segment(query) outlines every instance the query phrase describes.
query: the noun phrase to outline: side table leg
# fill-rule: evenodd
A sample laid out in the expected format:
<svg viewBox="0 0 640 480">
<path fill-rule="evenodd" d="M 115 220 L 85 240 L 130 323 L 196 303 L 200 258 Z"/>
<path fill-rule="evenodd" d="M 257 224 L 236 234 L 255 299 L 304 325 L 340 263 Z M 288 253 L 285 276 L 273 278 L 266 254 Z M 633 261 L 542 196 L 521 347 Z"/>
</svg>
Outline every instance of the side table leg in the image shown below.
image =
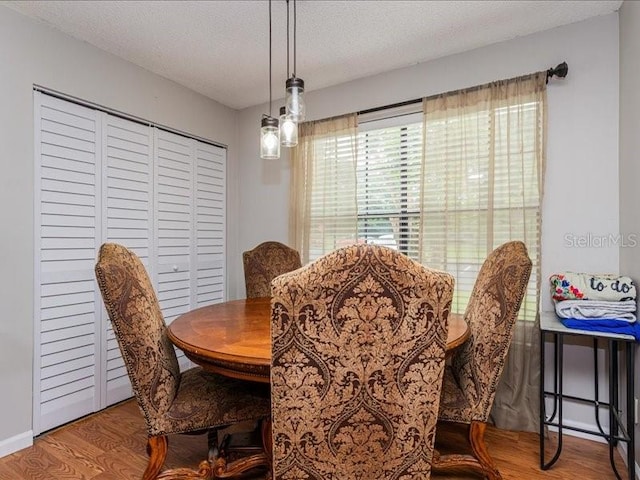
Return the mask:
<svg viewBox="0 0 640 480">
<path fill-rule="evenodd" d="M 541 451 L 541 458 L 542 462 L 541 469 L 546 470 L 553 466 L 560 456 L 563 445 L 563 335 L 559 333 L 554 332 L 554 341 L 555 351 L 554 366 L 556 383 L 553 394 L 554 398 L 554 418 L 555 416 L 555 404 L 557 408 L 558 419 L 557 423 L 558 431 L 558 444 L 554 456 L 548 463 L 544 464 L 543 458 L 545 453 Z"/>
<path fill-rule="evenodd" d="M 594 336 L 593 341 L 594 367 L 594 401 L 595 419 L 597 427 L 600 432 L 602 437 L 606 439 L 607 435 L 604 430 L 601 423 L 600 416 L 600 407 L 599 382 L 599 374 L 598 351 L 598 338 Z"/>
<path fill-rule="evenodd" d="M 627 417 L 627 434 L 629 438 L 627 445 L 627 454 L 628 480 L 635 480 L 635 390 L 635 354 L 634 356 L 635 344 L 633 341 L 628 341 L 625 348 L 627 389 L 626 401 Z"/>
<path fill-rule="evenodd" d="M 545 434 L 546 407 L 545 403 L 545 331 L 541 330 L 540 333 L 540 377 L 539 400 L 539 454 L 540 468 L 544 470 Z"/>
<path fill-rule="evenodd" d="M 612 469 L 617 480 L 622 480 L 615 465 L 614 453 L 615 437 L 617 429 L 617 418 L 615 414 L 617 406 L 615 402 L 617 397 L 615 390 L 617 389 L 617 382 L 614 376 L 617 370 L 617 363 L 618 359 L 617 352 L 617 342 L 610 340 L 608 342 L 609 364 L 608 380 L 609 386 L 609 399 L 608 403 L 609 421 L 609 434 L 605 437 L 607 441 L 609 450 L 609 458 Z"/>
<path fill-rule="evenodd" d="M 613 397 L 610 401 L 614 408 L 614 414 L 618 420 L 620 412 L 619 387 L 619 346 L 618 342 L 614 340 L 612 343 L 613 355 L 615 359 L 612 366 L 611 378 L 614 386 L 613 391 Z M 615 421 L 613 427 L 612 433 L 613 445 L 617 446 L 618 443 L 619 429 L 618 421 Z"/>
</svg>

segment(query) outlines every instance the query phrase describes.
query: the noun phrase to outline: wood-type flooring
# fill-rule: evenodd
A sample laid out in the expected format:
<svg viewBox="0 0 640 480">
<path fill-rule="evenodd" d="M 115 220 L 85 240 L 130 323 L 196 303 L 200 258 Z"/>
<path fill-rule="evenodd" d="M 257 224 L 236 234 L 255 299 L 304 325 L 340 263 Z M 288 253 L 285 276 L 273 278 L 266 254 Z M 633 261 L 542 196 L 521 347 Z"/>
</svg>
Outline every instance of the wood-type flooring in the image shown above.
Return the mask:
<svg viewBox="0 0 640 480">
<path fill-rule="evenodd" d="M 146 434 L 143 419 L 134 401 L 127 401 L 106 410 L 45 434 L 35 439 L 33 446 L 0 459 L 0 480 L 139 480 L 147 462 L 146 447 Z M 607 480 L 615 478 L 609 463 L 607 446 L 601 443 L 565 436 L 562 456 L 555 466 L 547 471 L 540 471 L 538 453 L 539 441 L 538 434 L 506 431 L 488 427 L 487 432 L 487 444 L 505 480 L 535 480 L 539 479 L 560 480 Z M 196 467 L 207 455 L 206 435 L 196 436 L 175 435 L 169 437 L 169 453 L 165 467 Z M 448 479 L 467 480 L 480 478 L 472 475 L 439 476 L 433 475 L 434 479 L 441 480 Z M 458 443 L 457 432 L 451 432 L 444 437 L 445 443 Z M 621 457 L 616 451 L 616 460 L 623 479 L 627 478 Z M 555 447 L 555 439 L 553 434 L 550 439 L 551 447 Z"/>
</svg>

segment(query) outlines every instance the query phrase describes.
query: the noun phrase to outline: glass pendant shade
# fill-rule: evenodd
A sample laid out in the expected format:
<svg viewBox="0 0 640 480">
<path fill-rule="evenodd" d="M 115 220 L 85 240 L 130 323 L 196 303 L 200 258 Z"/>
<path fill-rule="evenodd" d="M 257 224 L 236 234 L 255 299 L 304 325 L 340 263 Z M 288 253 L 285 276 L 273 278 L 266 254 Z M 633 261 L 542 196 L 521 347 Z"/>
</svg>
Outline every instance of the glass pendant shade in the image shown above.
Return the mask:
<svg viewBox="0 0 640 480">
<path fill-rule="evenodd" d="M 301 79 L 294 76 L 286 80 L 286 110 L 292 117 L 295 122 L 302 122 L 305 118 L 305 106 L 303 98 L 304 90 L 304 81 Z"/>
<path fill-rule="evenodd" d="M 280 135 L 281 145 L 285 147 L 293 147 L 297 145 L 298 141 L 298 127 L 297 123 L 293 120 L 292 116 L 286 113 L 286 108 L 281 106 L 280 111 L 279 123 L 280 125 Z"/>
<path fill-rule="evenodd" d="M 262 118 L 260 136 L 260 157 L 263 159 L 279 159 L 280 155 L 279 123 L 278 119 L 270 116 L 266 116 Z"/>
</svg>

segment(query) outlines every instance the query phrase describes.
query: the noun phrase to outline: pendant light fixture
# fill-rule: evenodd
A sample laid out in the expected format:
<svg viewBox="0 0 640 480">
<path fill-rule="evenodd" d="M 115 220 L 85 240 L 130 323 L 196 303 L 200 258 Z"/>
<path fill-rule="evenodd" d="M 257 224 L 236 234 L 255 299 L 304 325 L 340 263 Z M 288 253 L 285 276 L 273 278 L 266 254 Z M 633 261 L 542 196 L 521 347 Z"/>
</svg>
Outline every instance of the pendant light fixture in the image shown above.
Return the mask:
<svg viewBox="0 0 640 480">
<path fill-rule="evenodd" d="M 286 107 L 282 106 L 280 109 L 279 123 L 280 121 L 280 135 L 281 145 L 285 147 L 293 147 L 297 145 L 298 141 L 298 126 L 292 115 L 286 111 Z M 287 41 L 286 49 L 287 79 L 290 75 L 290 65 L 289 61 L 290 57 L 289 51 L 290 41 L 289 34 L 290 30 L 289 13 L 289 0 L 286 0 L 287 13 L 286 20 L 286 26 L 287 30 L 286 35 L 286 43 Z"/>
<path fill-rule="evenodd" d="M 285 147 L 295 147 L 298 143 L 298 127 L 297 123 L 293 120 L 292 116 L 286 113 L 286 109 L 283 105 L 280 109 L 279 126 L 280 124 L 280 135 L 281 145 Z"/>
<path fill-rule="evenodd" d="M 304 81 L 296 76 L 296 0 L 293 0 L 293 73 L 286 81 L 286 97 L 285 102 L 286 108 L 286 112 L 292 116 L 293 121 L 298 122 L 305 120 L 305 106 L 303 98 L 304 90 Z M 287 0 L 287 8 L 288 6 L 289 0 Z"/>
<path fill-rule="evenodd" d="M 269 114 L 262 117 L 260 135 L 260 157 L 263 159 L 279 159 L 280 155 L 279 123 L 278 118 L 274 118 L 272 115 L 272 5 L 272 1 L 269 0 Z"/>
</svg>

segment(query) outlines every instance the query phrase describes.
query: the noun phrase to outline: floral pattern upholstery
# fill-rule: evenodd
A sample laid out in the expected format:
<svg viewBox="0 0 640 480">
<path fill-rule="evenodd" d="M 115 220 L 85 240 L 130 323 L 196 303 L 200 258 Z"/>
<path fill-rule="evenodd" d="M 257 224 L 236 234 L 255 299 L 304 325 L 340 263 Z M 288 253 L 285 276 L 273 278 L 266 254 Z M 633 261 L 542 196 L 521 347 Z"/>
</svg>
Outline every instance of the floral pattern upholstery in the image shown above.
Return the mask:
<svg viewBox="0 0 640 480">
<path fill-rule="evenodd" d="M 500 379 L 513 334 L 518 312 L 526 291 L 532 266 L 525 244 L 519 241 L 511 241 L 497 248 L 486 258 L 477 278 L 464 316 L 472 334 L 469 339 L 453 356 L 451 364 L 445 371 L 439 415 L 439 419 L 459 423 L 484 422 L 488 420 L 495 395 L 497 385 Z"/>
<path fill-rule="evenodd" d="M 271 370 L 274 480 L 369 480 L 373 479 L 418 480 L 430 478 L 431 464 L 446 345 L 449 313 L 453 291 L 453 277 L 447 273 L 426 268 L 394 250 L 374 245 L 353 245 L 330 253 L 301 269 L 278 277 L 272 281 L 272 366 Z"/>
<path fill-rule="evenodd" d="M 284 273 L 290 272 L 301 267 L 301 261 L 299 252 L 279 242 L 270 241 L 261 243 L 252 250 L 247 251 L 243 253 L 243 261 L 245 278 L 246 294 L 246 298 L 271 297 L 271 281 L 276 277 Z"/>
<path fill-rule="evenodd" d="M 207 373 L 198 367 L 180 373 L 174 348 L 167 336 L 165 323 L 154 291 L 144 266 L 136 255 L 121 245 L 106 243 L 101 247 L 95 270 L 98 283 L 123 357 L 136 399 L 145 419 L 149 437 L 154 436 L 194 431 L 270 416 L 269 389 L 254 384 Z"/>
</svg>

